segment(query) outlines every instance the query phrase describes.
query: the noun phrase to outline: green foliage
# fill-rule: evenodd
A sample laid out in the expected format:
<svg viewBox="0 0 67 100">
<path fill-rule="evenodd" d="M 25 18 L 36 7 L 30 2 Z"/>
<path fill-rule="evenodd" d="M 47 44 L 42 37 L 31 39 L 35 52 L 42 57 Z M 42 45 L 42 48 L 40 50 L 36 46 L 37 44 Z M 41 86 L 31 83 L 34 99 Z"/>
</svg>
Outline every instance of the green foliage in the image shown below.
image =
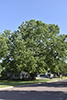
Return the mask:
<svg viewBox="0 0 67 100">
<path fill-rule="evenodd" d="M 2 35 L 1 37 L 0 35 L 0 40 L 2 44 L 2 45 L 0 44 L 2 49 L 0 50 L 0 57 L 5 57 L 4 61 L 3 59 L 3 64 L 2 66 L 6 68 L 4 69 L 8 69 L 9 68 L 12 72 L 17 73 L 18 73 L 24 70 L 28 72 L 30 74 L 35 76 L 37 72 L 38 73 L 45 72 L 50 68 L 50 71 L 53 73 L 57 73 L 61 71 L 61 62 L 66 60 L 67 54 L 67 35 L 60 35 L 59 32 L 59 26 L 54 24 L 46 24 L 41 21 L 29 20 L 31 21 L 26 21 L 25 23 L 23 22 L 18 28 L 18 30 L 12 33 L 11 34 L 9 30 L 5 30 L 3 34 Z M 8 53 L 6 57 L 4 56 L 7 52 L 7 48 L 8 49 Z M 7 41 L 7 42 L 5 41 L 6 39 Z M 1 53 L 2 52 L 3 49 L 3 53 Z M 65 69 L 66 71 L 66 68 Z"/>
<path fill-rule="evenodd" d="M 0 63 L 0 77 L 1 75 L 2 67 Z"/>
<path fill-rule="evenodd" d="M 60 73 L 60 70 L 58 66 L 55 66 L 54 71 L 56 73 Z"/>
<path fill-rule="evenodd" d="M 6 41 L 7 43 L 7 38 L 5 38 L 5 37 L 0 35 L 0 60 L 1 58 L 6 56 L 8 49 L 7 44 Z"/>
</svg>

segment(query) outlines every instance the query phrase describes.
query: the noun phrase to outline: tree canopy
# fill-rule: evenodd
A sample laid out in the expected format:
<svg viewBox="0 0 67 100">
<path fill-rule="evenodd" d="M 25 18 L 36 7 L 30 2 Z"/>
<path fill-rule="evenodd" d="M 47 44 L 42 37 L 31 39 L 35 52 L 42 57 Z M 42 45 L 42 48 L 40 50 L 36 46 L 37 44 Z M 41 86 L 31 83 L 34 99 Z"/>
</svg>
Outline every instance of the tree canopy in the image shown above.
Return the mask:
<svg viewBox="0 0 67 100">
<path fill-rule="evenodd" d="M 9 30 L 3 31 L 5 32 L 1 35 L 0 36 L 0 47 L 1 45 L 0 54 L 0 58 L 3 57 L 4 57 L 4 59 L 2 65 L 2 66 L 6 68 L 5 69 L 9 68 L 12 72 L 16 73 L 20 72 L 24 70 L 28 72 L 31 76 L 35 76 L 37 73 L 46 72 L 48 69 L 49 68 L 52 73 L 60 72 L 61 68 L 61 64 L 60 64 L 63 60 L 63 64 L 67 58 L 67 35 L 61 34 L 60 33 L 60 29 L 58 25 L 52 24 L 46 24 L 41 21 L 29 20 L 31 21 L 26 21 L 25 23 L 23 22 L 18 28 L 18 30 L 17 30 L 12 33 L 11 34 Z M 4 55 L 7 54 L 6 56 Z M 6 41 L 7 39 L 7 43 Z M 7 52 L 8 50 L 8 54 Z"/>
</svg>

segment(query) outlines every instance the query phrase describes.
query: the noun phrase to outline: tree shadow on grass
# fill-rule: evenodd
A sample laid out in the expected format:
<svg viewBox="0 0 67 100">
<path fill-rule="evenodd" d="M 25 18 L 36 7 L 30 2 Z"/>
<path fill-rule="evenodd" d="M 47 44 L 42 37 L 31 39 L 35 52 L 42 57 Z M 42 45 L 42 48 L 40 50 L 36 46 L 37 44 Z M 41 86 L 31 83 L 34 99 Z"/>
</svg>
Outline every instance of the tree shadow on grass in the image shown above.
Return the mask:
<svg viewBox="0 0 67 100">
<path fill-rule="evenodd" d="M 39 85 L 43 87 L 43 86 L 50 87 L 67 87 L 67 80 L 63 81 L 56 82 L 46 83 L 46 82 L 39 84 L 37 82 L 37 85 L 35 84 L 34 86 L 33 84 L 33 88 L 35 85 L 38 86 L 39 86 Z M 17 86 L 17 84 L 20 88 L 20 84 L 22 87 L 22 85 L 26 85 L 26 87 L 29 86 L 31 87 L 32 85 L 27 85 L 32 83 L 27 82 L 21 83 L 18 81 L 18 84 L 16 81 L 14 82 L 7 81 L 9 82 L 5 81 L 5 82 L 1 83 L 3 82 L 0 82 L 0 85 L 13 86 Z M 21 80 L 21 82 L 22 82 L 22 81 Z"/>
<path fill-rule="evenodd" d="M 19 83 L 18 84 L 16 82 L 14 83 L 15 82 L 11 83 L 10 81 L 9 82 L 5 82 L 5 83 L 0 83 L 0 85 L 4 86 L 3 85 L 6 85 L 6 86 L 15 86 L 15 87 L 17 86 L 17 87 L 24 87 L 25 84 L 25 87 L 32 87 L 32 86 L 35 87 L 36 86 L 36 87 L 39 87 L 40 86 L 44 87 L 45 86 L 45 87 L 66 87 L 67 88 L 67 80 L 64 81 L 59 81 L 59 82 L 51 82 L 51 83 L 46 83 L 47 82 L 39 84 L 37 83 L 37 84 L 31 84 L 31 85 L 28 85 L 29 83 Z M 17 86 L 18 85 L 18 86 Z"/>
<path fill-rule="evenodd" d="M 66 96 L 67 98 L 67 93 L 61 92 L 55 91 L 57 92 L 47 91 L 21 91 L 13 90 L 9 91 L 3 90 L 5 91 L 0 91 L 0 100 L 65 100 Z"/>
<path fill-rule="evenodd" d="M 67 80 L 65 81 L 54 82 L 48 83 L 44 82 L 46 83 L 42 83 L 38 84 L 40 83 L 34 84 L 30 84 L 28 85 L 29 84 L 25 85 L 14 86 L 17 87 L 25 87 L 23 86 L 28 87 L 33 87 L 31 86 L 36 87 L 40 87 L 38 86 L 45 87 L 59 87 L 57 88 L 62 87 L 60 88 L 66 87 L 67 89 Z"/>
</svg>

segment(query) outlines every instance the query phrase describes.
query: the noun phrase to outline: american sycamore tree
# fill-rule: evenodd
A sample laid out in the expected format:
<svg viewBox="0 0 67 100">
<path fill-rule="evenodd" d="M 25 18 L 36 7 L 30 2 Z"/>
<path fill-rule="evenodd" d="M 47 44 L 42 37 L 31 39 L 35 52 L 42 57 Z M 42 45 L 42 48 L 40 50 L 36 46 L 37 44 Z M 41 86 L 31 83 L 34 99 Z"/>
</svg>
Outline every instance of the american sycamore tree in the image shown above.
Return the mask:
<svg viewBox="0 0 67 100">
<path fill-rule="evenodd" d="M 6 53 L 7 47 L 8 45 L 8 53 L 6 57 L 5 56 L 2 64 L 2 66 L 6 68 L 5 69 L 9 68 L 10 69 L 12 73 L 18 73 L 23 71 L 23 70 L 28 72 L 30 75 L 32 80 L 33 79 L 36 77 L 37 73 L 46 72 L 48 69 L 49 68 L 52 73 L 57 73 L 61 71 L 61 64 L 63 62 L 64 64 L 67 56 L 67 35 L 61 34 L 60 35 L 60 30 L 58 25 L 52 24 L 46 24 L 41 21 L 29 20 L 31 21 L 26 21 L 24 24 L 24 22 L 19 26 L 17 31 L 15 31 L 12 33 L 11 34 L 9 30 L 4 31 L 4 32 L 1 37 L 3 37 L 3 39 L 6 37 L 8 41 L 7 40 L 7 45 L 4 40 L 5 45 L 6 46 L 2 48 L 6 48 L 5 51 Z M 63 65 L 62 68 L 64 68 L 65 71 L 65 67 Z M 4 56 L 3 52 L 1 56 Z"/>
</svg>

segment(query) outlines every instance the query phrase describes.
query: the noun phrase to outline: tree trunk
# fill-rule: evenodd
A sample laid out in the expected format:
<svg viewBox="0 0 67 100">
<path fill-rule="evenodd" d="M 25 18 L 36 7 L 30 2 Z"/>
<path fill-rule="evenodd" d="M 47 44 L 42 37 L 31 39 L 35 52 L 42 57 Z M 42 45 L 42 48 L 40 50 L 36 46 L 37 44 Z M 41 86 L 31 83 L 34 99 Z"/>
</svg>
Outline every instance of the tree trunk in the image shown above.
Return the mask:
<svg viewBox="0 0 67 100">
<path fill-rule="evenodd" d="M 36 73 L 32 73 L 31 72 L 30 77 L 31 80 L 35 80 L 37 75 Z"/>
</svg>

